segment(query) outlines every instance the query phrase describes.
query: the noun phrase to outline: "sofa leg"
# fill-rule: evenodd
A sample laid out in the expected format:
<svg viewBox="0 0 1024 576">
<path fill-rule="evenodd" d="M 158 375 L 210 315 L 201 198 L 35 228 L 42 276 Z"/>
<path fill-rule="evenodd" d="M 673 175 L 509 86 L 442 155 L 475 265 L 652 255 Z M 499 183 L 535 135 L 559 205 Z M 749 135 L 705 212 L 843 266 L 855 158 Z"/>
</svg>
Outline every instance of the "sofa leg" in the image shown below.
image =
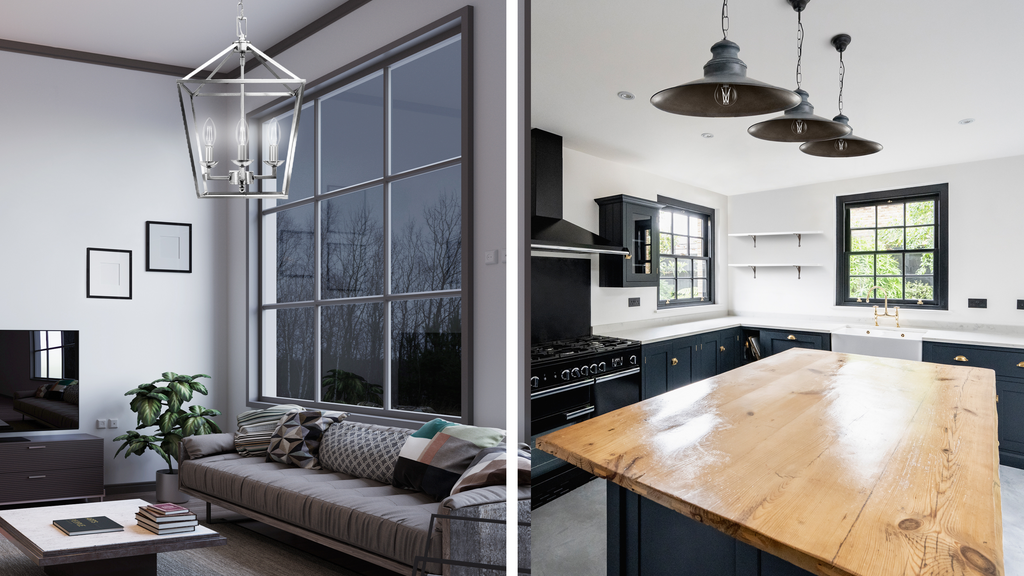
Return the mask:
<svg viewBox="0 0 1024 576">
<path fill-rule="evenodd" d="M 212 511 L 211 509 L 212 507 L 210 502 L 206 502 L 206 523 L 211 525 L 212 521 Z"/>
</svg>

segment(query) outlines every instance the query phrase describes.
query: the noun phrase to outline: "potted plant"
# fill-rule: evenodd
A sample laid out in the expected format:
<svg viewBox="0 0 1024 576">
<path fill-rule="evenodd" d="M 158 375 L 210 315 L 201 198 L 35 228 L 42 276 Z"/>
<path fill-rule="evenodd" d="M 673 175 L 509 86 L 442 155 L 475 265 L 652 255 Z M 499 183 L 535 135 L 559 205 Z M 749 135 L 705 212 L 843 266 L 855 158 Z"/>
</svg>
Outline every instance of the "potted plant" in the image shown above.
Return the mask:
<svg viewBox="0 0 1024 576">
<path fill-rule="evenodd" d="M 221 432 L 220 427 L 208 417 L 221 415 L 219 411 L 195 405 L 185 410 L 183 405 L 192 400 L 194 393 L 208 394 L 207 388 L 196 379 L 211 377 L 204 374 L 188 375 L 164 372 L 162 378 L 141 385 L 125 393 L 126 397 L 134 395 L 129 407 L 137 414 L 138 427 L 112 440 L 125 442 L 116 452 L 115 457 L 124 449 L 126 458 L 131 454 L 141 455 L 147 450 L 152 450 L 167 462 L 169 469 L 156 471 L 156 495 L 158 501 L 180 503 L 187 501 L 189 497 L 178 490 L 178 473 L 172 464 L 177 461 L 182 438 L 190 436 Z M 155 434 L 146 435 L 136 431 L 156 425 L 158 429 Z"/>
</svg>

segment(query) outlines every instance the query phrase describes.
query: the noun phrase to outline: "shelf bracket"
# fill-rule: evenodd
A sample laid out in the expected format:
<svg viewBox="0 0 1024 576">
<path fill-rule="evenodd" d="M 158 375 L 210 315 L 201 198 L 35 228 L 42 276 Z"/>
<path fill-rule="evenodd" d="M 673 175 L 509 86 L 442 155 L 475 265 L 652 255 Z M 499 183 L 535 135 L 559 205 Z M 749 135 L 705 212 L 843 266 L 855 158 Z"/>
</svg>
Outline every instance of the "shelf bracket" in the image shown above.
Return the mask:
<svg viewBox="0 0 1024 576">
<path fill-rule="evenodd" d="M 799 265 L 794 265 L 798 272 L 798 280 L 801 279 L 801 266 Z"/>
<path fill-rule="evenodd" d="M 753 241 L 753 247 L 756 248 L 756 235 L 750 235 Z"/>
<path fill-rule="evenodd" d="M 797 233 L 795 234 L 798 240 L 798 247 L 801 247 L 802 238 L 802 234 L 801 233 Z"/>
<path fill-rule="evenodd" d="M 753 278 L 756 279 L 756 266 L 748 266 L 752 269 L 753 273 Z"/>
</svg>

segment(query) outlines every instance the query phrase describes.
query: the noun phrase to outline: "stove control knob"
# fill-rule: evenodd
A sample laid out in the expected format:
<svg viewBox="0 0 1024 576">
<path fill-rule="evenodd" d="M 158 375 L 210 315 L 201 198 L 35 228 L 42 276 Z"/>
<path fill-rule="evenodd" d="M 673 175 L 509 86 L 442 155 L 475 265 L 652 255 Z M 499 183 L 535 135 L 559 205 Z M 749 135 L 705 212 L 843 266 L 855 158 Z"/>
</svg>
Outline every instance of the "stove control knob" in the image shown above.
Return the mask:
<svg viewBox="0 0 1024 576">
<path fill-rule="evenodd" d="M 598 364 L 598 371 L 602 373 L 607 371 L 607 367 L 605 362 L 602 362 Z"/>
<path fill-rule="evenodd" d="M 598 372 L 598 368 L 597 364 L 591 364 L 590 367 L 590 373 L 596 375 Z"/>
<path fill-rule="evenodd" d="M 570 374 L 569 370 L 563 370 L 561 374 L 561 378 L 564 380 L 569 380 L 570 378 Z"/>
<path fill-rule="evenodd" d="M 629 359 L 629 361 L 630 365 L 634 365 L 634 367 L 637 363 L 637 359 L 635 355 L 631 355 Z"/>
<path fill-rule="evenodd" d="M 573 368 L 571 372 L 572 379 L 573 378 L 579 378 L 580 376 L 580 370 L 577 368 Z"/>
<path fill-rule="evenodd" d="M 538 388 L 539 386 L 539 377 L 533 376 L 530 381 L 531 383 L 531 388 Z"/>
<path fill-rule="evenodd" d="M 581 375 L 586 376 L 589 374 L 589 368 L 585 365 L 584 365 L 580 367 L 580 371 Z"/>
</svg>

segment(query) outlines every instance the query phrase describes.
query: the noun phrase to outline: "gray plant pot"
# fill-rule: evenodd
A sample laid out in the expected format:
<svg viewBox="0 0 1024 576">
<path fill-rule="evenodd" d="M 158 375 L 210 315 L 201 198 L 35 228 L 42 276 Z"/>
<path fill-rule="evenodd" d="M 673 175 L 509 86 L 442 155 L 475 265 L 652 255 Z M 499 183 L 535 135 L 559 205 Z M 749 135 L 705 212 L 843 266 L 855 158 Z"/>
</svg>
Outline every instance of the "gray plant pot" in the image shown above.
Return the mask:
<svg viewBox="0 0 1024 576">
<path fill-rule="evenodd" d="M 179 490 L 179 478 L 177 470 L 170 472 L 166 470 L 160 470 L 156 472 L 156 498 L 159 503 L 172 503 L 181 504 L 189 501 L 189 496 Z"/>
</svg>

